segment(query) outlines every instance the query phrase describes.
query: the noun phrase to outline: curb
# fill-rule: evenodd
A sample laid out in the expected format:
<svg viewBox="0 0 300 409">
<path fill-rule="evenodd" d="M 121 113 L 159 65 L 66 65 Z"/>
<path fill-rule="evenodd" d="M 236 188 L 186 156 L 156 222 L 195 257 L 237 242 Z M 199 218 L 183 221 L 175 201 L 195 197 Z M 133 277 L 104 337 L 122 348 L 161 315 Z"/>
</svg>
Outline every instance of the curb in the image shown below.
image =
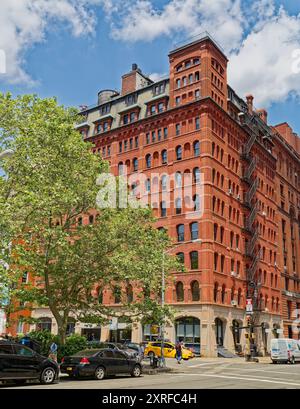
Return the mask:
<svg viewBox="0 0 300 409">
<path fill-rule="evenodd" d="M 149 369 L 143 369 L 143 374 L 146 375 L 155 375 L 161 373 L 165 373 L 178 372 L 172 368 L 157 368 L 153 369 L 151 368 Z"/>
</svg>

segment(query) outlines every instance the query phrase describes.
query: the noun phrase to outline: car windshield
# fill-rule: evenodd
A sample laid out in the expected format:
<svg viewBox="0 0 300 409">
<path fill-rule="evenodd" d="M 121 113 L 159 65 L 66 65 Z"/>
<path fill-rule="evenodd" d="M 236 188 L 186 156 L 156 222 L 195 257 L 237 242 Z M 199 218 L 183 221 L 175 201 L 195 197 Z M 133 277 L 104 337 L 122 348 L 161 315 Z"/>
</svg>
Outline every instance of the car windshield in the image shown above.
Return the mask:
<svg viewBox="0 0 300 409">
<path fill-rule="evenodd" d="M 96 350 L 95 349 L 91 350 L 84 350 L 76 353 L 72 356 L 92 356 L 98 353 L 99 351 L 100 353 L 100 350 Z"/>
</svg>

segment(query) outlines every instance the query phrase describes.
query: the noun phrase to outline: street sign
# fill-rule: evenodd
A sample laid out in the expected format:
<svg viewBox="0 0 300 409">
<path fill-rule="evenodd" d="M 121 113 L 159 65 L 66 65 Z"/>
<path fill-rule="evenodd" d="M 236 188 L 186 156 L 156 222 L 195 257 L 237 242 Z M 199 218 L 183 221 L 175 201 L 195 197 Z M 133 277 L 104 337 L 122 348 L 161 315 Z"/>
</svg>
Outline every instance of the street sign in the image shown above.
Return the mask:
<svg viewBox="0 0 300 409">
<path fill-rule="evenodd" d="M 118 328 L 118 319 L 119 318 L 115 317 L 111 319 L 109 323 L 109 329 L 112 330 L 117 330 Z"/>
<path fill-rule="evenodd" d="M 246 302 L 246 311 L 247 315 L 252 315 L 253 313 L 253 306 L 252 299 L 247 299 Z"/>
</svg>

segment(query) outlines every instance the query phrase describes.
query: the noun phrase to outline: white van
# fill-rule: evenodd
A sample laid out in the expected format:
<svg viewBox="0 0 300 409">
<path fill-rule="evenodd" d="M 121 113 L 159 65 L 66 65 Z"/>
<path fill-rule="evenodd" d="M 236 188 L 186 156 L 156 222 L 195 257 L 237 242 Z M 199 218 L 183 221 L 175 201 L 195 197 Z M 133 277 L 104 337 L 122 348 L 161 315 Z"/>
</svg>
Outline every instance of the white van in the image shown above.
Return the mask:
<svg viewBox="0 0 300 409">
<path fill-rule="evenodd" d="M 298 360 L 300 363 L 300 342 L 296 340 L 284 338 L 278 339 L 271 339 L 271 358 L 273 363 L 282 362 L 295 364 Z"/>
</svg>

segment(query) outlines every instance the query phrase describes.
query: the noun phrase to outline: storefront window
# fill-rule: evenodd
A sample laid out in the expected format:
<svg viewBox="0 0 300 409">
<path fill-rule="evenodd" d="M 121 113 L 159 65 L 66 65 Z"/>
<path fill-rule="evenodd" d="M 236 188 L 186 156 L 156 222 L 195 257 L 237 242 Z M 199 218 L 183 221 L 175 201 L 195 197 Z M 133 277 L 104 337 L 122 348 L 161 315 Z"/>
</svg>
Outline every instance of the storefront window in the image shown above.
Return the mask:
<svg viewBox="0 0 300 409">
<path fill-rule="evenodd" d="M 159 339 L 160 328 L 158 325 L 152 324 L 145 324 L 143 328 L 143 341 L 148 341 L 150 342 L 155 341 Z"/>
<path fill-rule="evenodd" d="M 183 318 L 176 321 L 176 341 L 182 341 L 186 347 L 193 349 L 196 353 L 200 353 L 200 320 L 192 317 L 186 317 L 188 318 Z"/>
</svg>

